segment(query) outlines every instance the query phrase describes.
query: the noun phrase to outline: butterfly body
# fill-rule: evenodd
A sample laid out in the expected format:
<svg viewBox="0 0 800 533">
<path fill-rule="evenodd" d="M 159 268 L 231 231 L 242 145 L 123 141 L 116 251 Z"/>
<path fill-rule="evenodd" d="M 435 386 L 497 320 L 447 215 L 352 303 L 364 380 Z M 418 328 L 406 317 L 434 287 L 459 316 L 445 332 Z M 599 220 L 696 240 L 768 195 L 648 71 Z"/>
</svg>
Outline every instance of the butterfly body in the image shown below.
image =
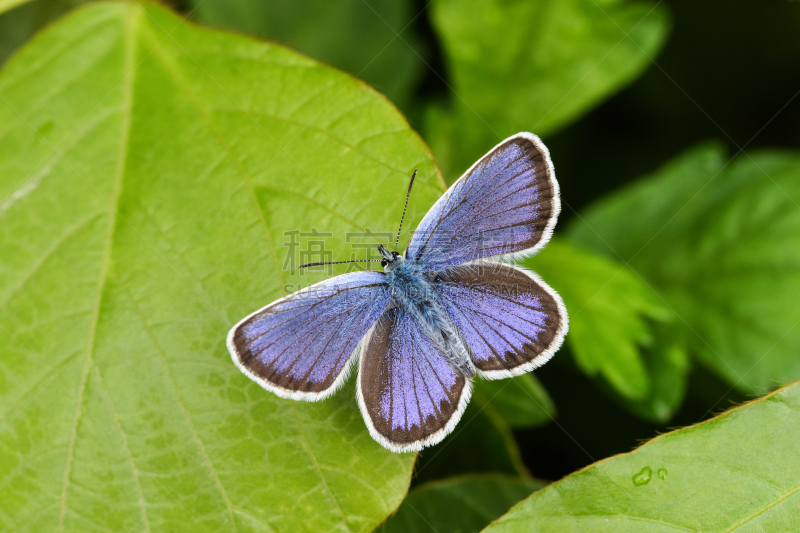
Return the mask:
<svg viewBox="0 0 800 533">
<path fill-rule="evenodd" d="M 234 362 L 252 381 L 286 399 L 317 401 L 332 395 L 344 382 L 351 367 L 358 365 L 356 392 L 359 407 L 372 437 L 386 448 L 395 452 L 415 451 L 441 441 L 456 426 L 471 396 L 472 378 L 497 379 L 523 374 L 545 363 L 561 345 L 567 330 L 567 312 L 559 295 L 536 275 L 500 260 L 536 252 L 550 239 L 560 208 L 559 190 L 547 150 L 535 134 L 521 133 L 507 139 L 478 161 L 438 200 L 419 225 L 403 255 L 378 245 L 384 272 L 366 270 L 337 276 L 285 297 L 249 315 L 232 328 L 226 342 Z"/>
<path fill-rule="evenodd" d="M 449 315 L 445 312 L 437 298 L 437 294 L 442 292 L 436 288 L 436 273 L 424 270 L 424 265 L 413 259 L 407 260 L 399 255 L 385 266 L 387 288 L 392 298 L 389 305 L 398 307 L 420 326 L 426 336 L 448 360 L 453 367 L 465 376 L 470 378 L 475 376 L 476 372 L 467 347 L 459 335 Z"/>
</svg>

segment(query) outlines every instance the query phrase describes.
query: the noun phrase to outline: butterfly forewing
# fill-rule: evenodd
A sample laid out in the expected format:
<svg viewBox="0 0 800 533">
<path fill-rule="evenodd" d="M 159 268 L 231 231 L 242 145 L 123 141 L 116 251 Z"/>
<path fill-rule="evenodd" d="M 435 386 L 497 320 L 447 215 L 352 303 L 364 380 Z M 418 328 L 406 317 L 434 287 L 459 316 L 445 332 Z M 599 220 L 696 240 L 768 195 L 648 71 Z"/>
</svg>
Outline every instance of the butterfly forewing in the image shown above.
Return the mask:
<svg viewBox="0 0 800 533">
<path fill-rule="evenodd" d="M 548 242 L 560 210 L 559 190 L 547 149 L 536 136 L 528 133 L 520 133 L 502 142 L 474 165 L 450 188 L 426 215 L 413 236 L 406 255 L 418 261 L 431 271 L 465 263 L 477 259 L 536 250 Z"/>
<path fill-rule="evenodd" d="M 357 390 L 360 408 L 373 437 L 388 449 L 398 452 L 419 450 L 423 447 L 437 443 L 449 433 L 458 421 L 469 399 L 471 382 L 455 369 L 433 345 L 423 332 L 415 318 L 401 307 L 392 307 L 383 314 L 366 340 L 361 356 Z"/>
<path fill-rule="evenodd" d="M 311 286 L 279 300 L 245 318 L 229 332 L 228 347 L 234 361 L 244 373 L 264 387 L 284 397 L 307 400 L 321 399 L 333 393 L 343 380 L 346 366 L 358 344 L 389 302 L 389 296 L 384 273 L 365 271 L 338 276 Z"/>
<path fill-rule="evenodd" d="M 439 273 L 435 285 L 438 299 L 452 319 L 471 352 L 474 364 L 483 378 L 494 379 L 518 375 L 544 364 L 562 344 L 567 328 L 567 314 L 560 296 L 537 276 L 522 269 L 496 262 L 479 261 L 462 266 L 449 268 Z"/>
</svg>

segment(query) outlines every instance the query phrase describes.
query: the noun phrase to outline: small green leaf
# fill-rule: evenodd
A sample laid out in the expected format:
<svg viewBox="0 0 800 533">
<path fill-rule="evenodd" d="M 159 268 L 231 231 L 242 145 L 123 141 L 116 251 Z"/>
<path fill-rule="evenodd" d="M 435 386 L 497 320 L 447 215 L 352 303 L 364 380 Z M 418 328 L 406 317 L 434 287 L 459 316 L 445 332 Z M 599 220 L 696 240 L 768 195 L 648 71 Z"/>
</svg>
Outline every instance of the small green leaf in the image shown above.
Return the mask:
<svg viewBox="0 0 800 533">
<path fill-rule="evenodd" d="M 404 532 L 425 533 L 466 533 L 480 531 L 518 502 L 547 484 L 537 480 L 518 478 L 497 474 L 488 475 L 466 475 L 421 485 L 410 492 L 395 514 L 375 531 L 382 533 Z"/>
<path fill-rule="evenodd" d="M 2 531 L 370 531 L 398 506 L 407 490 L 415 455 L 390 453 L 370 438 L 353 397 L 353 383 L 325 402 L 307 403 L 281 399 L 257 386 L 234 367 L 225 346 L 226 331 L 240 318 L 289 291 L 327 277 L 326 271 L 297 275 L 285 269 L 291 230 L 331 232 L 323 247 L 340 258 L 364 253 L 350 236 L 385 231 L 394 237 L 411 171 L 420 170 L 406 222 L 413 228 L 445 188 L 428 150 L 399 113 L 383 97 L 350 77 L 284 48 L 194 26 L 154 3 L 96 3 L 77 10 L 33 39 L 0 72 L 0 522 Z M 384 237 L 365 236 L 373 244 Z"/>
<path fill-rule="evenodd" d="M 567 124 L 638 76 L 649 64 L 664 42 L 669 22 L 665 6 L 651 2 L 614 0 L 468 0 L 434 0 L 431 7 L 431 21 L 442 42 L 446 62 L 452 77 L 453 90 L 452 103 L 455 125 L 443 131 L 438 123 L 426 123 L 426 135 L 434 149 L 447 142 L 436 138 L 450 131 L 458 137 L 451 144 L 459 147 L 450 160 L 436 152 L 446 176 L 452 177 L 467 168 L 490 147 L 505 137 L 520 131 L 532 131 L 540 135 L 546 135 Z"/>
<path fill-rule="evenodd" d="M 313 58 L 345 70 L 370 84 L 401 107 L 406 106 L 413 89 L 422 74 L 424 50 L 421 41 L 413 31 L 412 21 L 414 17 L 413 2 L 402 0 L 387 2 L 371 0 L 348 0 L 333 2 L 326 0 L 306 0 L 302 2 L 291 0 L 190 0 L 192 16 L 205 24 L 239 31 L 278 42 L 308 55 Z"/>
<path fill-rule="evenodd" d="M 578 366 L 589 375 L 601 374 L 619 394 L 630 400 L 644 400 L 652 392 L 651 377 L 641 351 L 643 346 L 651 345 L 653 338 L 651 324 L 645 319 L 667 320 L 671 317 L 669 311 L 651 290 L 623 265 L 583 250 L 558 239 L 554 239 L 541 253 L 525 261 L 524 265 L 543 277 L 563 298 L 569 314 L 570 330 L 566 339 L 574 354 Z"/>
<path fill-rule="evenodd" d="M 796 384 L 698 425 L 659 436 L 633 452 L 606 459 L 536 492 L 487 529 L 491 532 L 556 532 L 587 531 L 625 533 L 680 531 L 726 532 L 735 531 L 797 531 L 800 527 L 798 490 L 800 486 L 800 438 L 800 384 Z"/>
<path fill-rule="evenodd" d="M 503 380 L 476 380 L 471 401 L 481 406 L 487 405 L 492 407 L 505 421 L 509 427 L 516 429 L 532 427 L 543 425 L 551 421 L 556 415 L 555 405 L 545 389 L 537 379 L 530 373 Z"/>
<path fill-rule="evenodd" d="M 800 377 L 800 327 L 796 303 L 800 294 L 800 277 L 796 276 L 800 262 L 800 154 L 787 152 L 764 152 L 743 156 L 727 167 L 722 150 L 713 146 L 702 146 L 677 159 L 651 176 L 629 186 L 588 210 L 570 229 L 571 238 L 599 252 L 630 263 L 632 270 L 642 277 L 675 312 L 680 330 L 674 334 L 706 365 L 745 393 L 761 393 Z"/>
<path fill-rule="evenodd" d="M 689 369 L 689 354 L 682 340 L 676 337 L 674 323 L 667 324 L 652 324 L 650 328 L 653 335 L 652 342 L 641 350 L 647 373 L 650 379 L 650 389 L 647 396 L 639 400 L 625 399 L 624 404 L 632 411 L 643 418 L 655 423 L 663 424 L 669 421 L 681 406 L 687 389 L 687 376 Z"/>
</svg>

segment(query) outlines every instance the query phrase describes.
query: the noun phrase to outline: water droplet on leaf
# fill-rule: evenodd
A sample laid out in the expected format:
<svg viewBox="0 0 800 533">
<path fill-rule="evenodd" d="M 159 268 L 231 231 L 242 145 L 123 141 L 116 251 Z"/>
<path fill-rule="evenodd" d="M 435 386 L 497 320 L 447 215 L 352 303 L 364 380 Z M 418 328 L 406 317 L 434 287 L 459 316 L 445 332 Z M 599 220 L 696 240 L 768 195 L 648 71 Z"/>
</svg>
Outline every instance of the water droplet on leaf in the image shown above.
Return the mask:
<svg viewBox="0 0 800 533">
<path fill-rule="evenodd" d="M 667 476 L 667 470 L 662 468 L 663 469 L 659 469 L 657 473 L 658 477 L 662 480 L 666 480 Z"/>
<path fill-rule="evenodd" d="M 641 486 L 647 484 L 650 480 L 652 475 L 652 471 L 649 466 L 645 466 L 643 469 L 632 477 L 633 482 L 635 486 Z"/>
</svg>

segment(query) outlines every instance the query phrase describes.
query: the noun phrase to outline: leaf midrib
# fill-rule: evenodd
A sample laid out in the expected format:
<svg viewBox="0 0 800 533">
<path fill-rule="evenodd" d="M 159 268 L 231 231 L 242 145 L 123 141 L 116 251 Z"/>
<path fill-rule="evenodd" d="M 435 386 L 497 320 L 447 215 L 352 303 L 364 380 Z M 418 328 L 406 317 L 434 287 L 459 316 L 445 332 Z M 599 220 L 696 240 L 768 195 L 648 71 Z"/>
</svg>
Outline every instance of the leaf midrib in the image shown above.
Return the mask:
<svg viewBox="0 0 800 533">
<path fill-rule="evenodd" d="M 122 74 L 131 73 L 124 79 L 122 112 L 121 139 L 114 175 L 112 190 L 112 200 L 109 204 L 108 220 L 108 228 L 105 238 L 96 298 L 93 310 L 86 353 L 79 383 L 78 394 L 76 400 L 76 410 L 73 420 L 66 461 L 62 484 L 59 519 L 57 531 L 63 532 L 67 505 L 67 493 L 77 437 L 77 430 L 81 417 L 84 393 L 93 361 L 93 355 L 102 299 L 106 285 L 111 257 L 111 252 L 117 219 L 116 215 L 121 193 L 121 186 L 128 154 L 130 125 L 131 120 L 133 83 L 135 78 L 133 70 L 136 41 L 136 33 L 141 11 L 135 4 L 127 4 L 127 16 L 123 17 L 125 27 L 123 35 L 124 41 L 124 60 L 122 66 Z"/>
<path fill-rule="evenodd" d="M 118 411 L 108 388 L 102 375 L 98 367 L 95 367 L 95 372 L 99 379 L 99 385 L 103 390 L 105 396 L 112 413 L 114 421 L 122 439 L 122 447 L 125 454 L 129 466 L 132 472 L 134 484 L 137 492 L 137 502 L 143 515 L 141 520 L 144 524 L 146 533 L 150 533 L 151 529 L 147 512 L 146 502 L 142 488 L 139 479 L 139 471 L 136 465 L 128 444 L 127 435 L 123 428 Z"/>
<path fill-rule="evenodd" d="M 800 491 L 800 484 L 799 484 L 784 493 L 779 497 L 769 502 L 740 521 L 722 532 L 720 533 L 729 533 L 750 522 L 765 512 L 778 505 L 799 491 Z"/>
</svg>

